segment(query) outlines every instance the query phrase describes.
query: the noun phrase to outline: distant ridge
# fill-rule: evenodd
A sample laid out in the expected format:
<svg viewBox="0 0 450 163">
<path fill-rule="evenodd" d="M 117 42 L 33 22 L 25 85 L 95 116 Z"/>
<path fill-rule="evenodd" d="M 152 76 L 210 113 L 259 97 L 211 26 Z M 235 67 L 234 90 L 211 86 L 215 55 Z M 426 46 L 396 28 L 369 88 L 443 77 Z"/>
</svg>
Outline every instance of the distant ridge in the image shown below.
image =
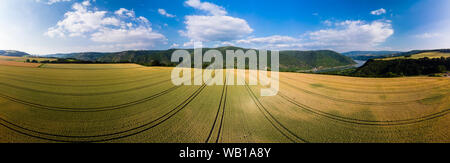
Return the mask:
<svg viewBox="0 0 450 163">
<path fill-rule="evenodd" d="M 12 50 L 0 50 L 0 56 L 8 56 L 21 57 L 31 55 L 29 54 L 24 52 Z"/>
<path fill-rule="evenodd" d="M 280 71 L 296 71 L 316 69 L 323 69 L 356 64 L 352 59 L 333 51 L 329 50 L 303 51 L 288 50 L 284 51 L 280 51 Z M 124 62 L 130 62 L 145 65 L 156 66 L 160 65 L 165 66 L 175 66 L 170 61 L 172 53 L 178 49 L 170 49 L 166 50 L 141 50 L 127 51 L 108 53 L 89 52 L 81 53 L 57 54 L 47 55 L 44 57 L 72 58 L 82 60 L 101 62 L 111 62 L 115 63 Z M 213 49 L 219 51 L 223 54 L 225 62 L 226 50 L 236 50 L 241 49 L 245 51 L 250 50 L 243 48 L 231 46 L 225 46 L 227 47 L 209 48 L 204 48 L 203 52 Z M 193 56 L 194 49 L 185 49 Z"/>
<path fill-rule="evenodd" d="M 352 51 L 343 53 L 342 54 L 351 58 L 355 60 L 363 60 L 365 61 L 370 59 L 374 59 L 388 57 L 401 53 L 403 53 L 400 51 Z"/>
<path fill-rule="evenodd" d="M 381 55 L 387 55 L 391 54 L 402 53 L 401 51 L 349 51 L 351 52 L 346 52 L 342 53 L 343 55 L 347 56 L 351 56 L 368 55 L 378 56 Z"/>
</svg>

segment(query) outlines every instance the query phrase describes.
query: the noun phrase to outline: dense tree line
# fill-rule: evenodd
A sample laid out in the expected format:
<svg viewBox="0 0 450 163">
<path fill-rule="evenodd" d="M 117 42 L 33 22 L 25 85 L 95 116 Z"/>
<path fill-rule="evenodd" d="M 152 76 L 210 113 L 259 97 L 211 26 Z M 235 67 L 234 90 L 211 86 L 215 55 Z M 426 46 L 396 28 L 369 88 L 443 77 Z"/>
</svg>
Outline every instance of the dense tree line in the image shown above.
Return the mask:
<svg viewBox="0 0 450 163">
<path fill-rule="evenodd" d="M 357 69 L 353 72 L 348 74 L 352 76 L 371 77 L 390 77 L 407 76 L 428 75 L 436 73 L 441 73 L 445 72 L 450 69 L 450 58 L 445 58 L 443 57 L 439 58 L 435 58 L 431 59 L 426 57 L 419 59 L 406 59 L 384 60 L 370 60 L 363 66 Z"/>
<path fill-rule="evenodd" d="M 80 60 L 72 58 L 59 58 L 55 60 L 45 60 L 39 61 L 32 59 L 34 60 L 27 59 L 26 62 L 37 63 L 44 63 L 61 64 L 73 63 L 80 64 L 111 64 L 111 62 L 92 61 Z M 122 61 L 120 62 L 113 62 L 116 63 L 132 63 L 128 61 Z"/>
</svg>

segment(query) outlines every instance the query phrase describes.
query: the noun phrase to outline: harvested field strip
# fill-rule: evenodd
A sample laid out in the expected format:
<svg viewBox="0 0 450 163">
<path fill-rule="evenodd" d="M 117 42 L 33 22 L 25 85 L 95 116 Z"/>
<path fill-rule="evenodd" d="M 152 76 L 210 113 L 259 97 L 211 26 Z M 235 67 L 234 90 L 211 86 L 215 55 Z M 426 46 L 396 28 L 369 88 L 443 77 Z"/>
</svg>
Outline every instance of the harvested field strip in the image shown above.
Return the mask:
<svg viewBox="0 0 450 163">
<path fill-rule="evenodd" d="M 374 102 L 362 101 L 358 101 L 343 99 L 332 97 L 320 94 L 303 89 L 288 83 L 284 82 L 282 82 L 289 86 L 308 94 L 323 98 L 335 101 L 347 103 L 363 105 L 404 105 L 414 102 L 418 102 L 429 99 L 430 98 L 418 99 L 419 100 L 403 101 L 385 102 Z M 446 95 L 450 94 L 450 93 L 448 93 L 444 95 Z"/>
<path fill-rule="evenodd" d="M 435 89 L 438 89 L 446 86 L 450 86 L 450 84 L 444 84 L 424 89 L 418 89 L 402 91 L 362 91 L 345 89 L 327 86 L 326 85 L 320 86 L 326 89 L 338 91 L 349 92 L 355 93 L 374 94 L 400 94 L 415 93 L 419 92 L 428 91 Z M 305 81 L 306 80 L 301 80 L 295 79 L 288 77 L 282 77 L 287 79 L 296 81 L 297 82 L 301 82 L 307 84 L 313 84 Z M 279 80 L 282 81 L 284 83 L 286 83 L 287 82 L 283 80 Z"/>
<path fill-rule="evenodd" d="M 399 85 L 397 86 L 386 84 L 380 81 L 380 82 L 384 84 L 369 84 L 365 85 L 352 83 L 345 84 L 337 83 L 332 80 L 327 81 L 317 80 L 305 78 L 294 78 L 283 75 L 281 78 L 282 79 L 286 78 L 306 83 L 326 83 L 330 85 L 334 85 L 333 88 L 338 87 L 342 87 L 350 89 L 373 89 L 377 90 L 381 88 L 386 89 L 399 89 L 403 90 L 408 89 L 412 89 L 416 90 L 419 89 L 423 89 L 423 90 L 436 88 L 450 86 L 448 82 L 449 81 L 442 80 L 430 83 L 428 82 L 423 82 L 420 84 L 414 85 L 410 83 L 403 83 L 403 85 Z"/>
<path fill-rule="evenodd" d="M 129 69 L 133 69 L 148 68 L 144 66 L 128 67 L 111 68 L 78 68 L 62 67 L 51 67 L 47 66 L 50 64 L 47 64 L 40 68 L 47 69 L 55 69 L 72 70 L 84 70 L 82 71 L 89 70 L 112 70 Z"/>
<path fill-rule="evenodd" d="M 127 92 L 140 89 L 158 85 L 164 83 L 171 81 L 169 78 L 168 80 L 164 80 L 162 81 L 156 82 L 146 85 L 135 87 L 129 89 L 114 91 L 106 92 L 88 93 L 69 93 L 55 92 L 40 90 L 24 87 L 14 85 L 2 82 L 0 82 L 0 85 L 2 85 L 13 88 L 18 89 L 34 92 L 42 93 L 47 94 L 53 95 L 70 96 L 92 96 L 103 95 L 114 94 L 118 93 Z"/>
<path fill-rule="evenodd" d="M 61 81 L 76 82 L 92 82 L 96 81 L 100 82 L 105 81 L 118 80 L 131 78 L 142 77 L 143 75 L 144 74 L 140 74 L 132 76 L 125 76 L 117 78 L 118 77 L 114 78 L 98 79 L 83 79 L 79 80 L 73 79 L 66 79 L 46 78 L 36 77 L 36 74 L 33 74 L 29 76 L 25 75 L 18 75 L 15 73 L 10 73 L 0 72 L 0 74 L 10 76 L 25 78 L 31 78 L 41 80 Z M 164 70 L 163 72 L 159 72 L 161 73 L 165 73 Z M 79 76 L 75 76 L 73 77 L 77 77 Z"/>
<path fill-rule="evenodd" d="M 115 110 L 143 103 L 151 100 L 171 92 L 180 87 L 181 86 L 174 86 L 165 90 L 153 95 L 149 96 L 145 98 L 130 102 L 122 104 L 110 106 L 96 107 L 84 108 L 80 108 L 60 107 L 43 105 L 35 103 L 29 102 L 12 97 L 5 95 L 4 95 L 0 93 L 0 97 L 4 98 L 17 103 L 29 106 L 36 108 L 49 110 L 56 111 L 77 112 L 93 112 L 108 111 Z"/>
<path fill-rule="evenodd" d="M 1 77 L 2 79 L 6 79 L 23 82 L 36 84 L 41 85 L 53 86 L 68 87 L 94 87 L 105 86 L 109 86 L 125 84 L 133 83 L 150 80 L 156 78 L 167 76 L 166 74 L 156 76 L 154 76 L 158 74 L 153 74 L 141 79 L 131 81 L 121 82 L 112 83 L 102 84 L 93 84 L 79 85 L 65 84 L 49 83 L 34 81 L 18 79 L 18 78 L 5 77 Z"/>
<path fill-rule="evenodd" d="M 358 79 L 356 78 L 348 77 L 336 76 L 336 79 L 323 79 L 319 78 L 323 75 L 316 75 L 315 78 L 309 77 L 312 75 L 308 75 L 302 74 L 296 77 L 300 79 L 296 79 L 294 80 L 305 79 L 316 81 L 330 83 L 341 84 L 339 85 L 349 86 L 368 87 L 372 87 L 377 88 L 382 85 L 378 84 L 381 82 L 388 85 L 393 87 L 409 87 L 426 86 L 441 83 L 445 83 L 445 81 L 436 81 L 436 79 L 429 79 L 427 80 L 432 80 L 431 82 L 427 82 L 421 81 L 420 83 L 416 84 L 409 84 L 406 86 L 405 85 L 402 81 L 395 81 L 395 83 L 400 83 L 397 85 L 389 83 L 389 80 L 386 80 L 386 78 L 365 78 L 363 79 L 368 81 L 373 80 L 381 80 L 378 82 L 368 83 L 368 82 L 364 84 L 350 83 L 339 82 L 335 80 L 338 79 L 342 80 L 348 78 L 350 82 L 351 81 Z M 402 78 L 393 78 L 390 80 L 400 80 L 404 78 Z M 418 78 L 407 78 L 412 80 L 416 79 L 420 79 Z M 282 75 L 285 76 L 289 76 L 286 74 Z"/>
<path fill-rule="evenodd" d="M 221 95 L 221 99 L 219 103 L 218 109 L 216 114 L 215 119 L 212 126 L 208 136 L 206 140 L 205 139 L 205 143 L 213 142 L 217 143 L 219 142 L 222 130 L 223 122 L 225 112 L 227 93 L 227 79 L 225 76 L 225 82 L 223 86 L 222 94 Z M 214 138 L 212 138 L 214 134 L 212 133 L 216 133 L 217 132 L 217 136 L 214 140 Z M 218 128 L 216 127 L 216 122 L 218 126 Z M 213 129 L 217 128 L 217 131 Z"/>
<path fill-rule="evenodd" d="M 297 106 L 302 109 L 312 113 L 316 115 L 332 119 L 337 121 L 355 124 L 362 125 L 386 126 L 405 125 L 417 123 L 441 117 L 447 115 L 450 111 L 450 109 L 445 109 L 439 112 L 427 115 L 422 117 L 406 119 L 401 120 L 381 121 L 367 120 L 351 118 L 332 114 L 322 111 L 313 108 L 297 102 L 291 98 L 279 92 L 278 95 L 289 102 Z"/>
<path fill-rule="evenodd" d="M 59 142 L 101 142 L 115 140 L 135 135 L 141 133 L 157 126 L 161 124 L 169 119 L 185 108 L 189 103 L 199 95 L 206 86 L 204 83 L 200 88 L 196 90 L 193 94 L 177 106 L 165 114 L 148 123 L 126 130 L 107 134 L 95 135 L 86 136 L 64 135 L 54 134 L 42 132 L 25 128 L 5 120 L 5 119 L 0 118 L 1 122 L 2 121 L 6 123 L 0 123 L 0 124 L 18 133 L 36 138 L 41 139 Z M 75 139 L 73 140 L 65 140 L 67 139 Z M 47 137 L 40 136 L 42 135 L 47 136 Z"/>
<path fill-rule="evenodd" d="M 64 107 L 48 106 L 35 103 L 28 102 L 8 96 L 0 94 L 0 97 L 4 98 L 17 103 L 33 107 L 34 108 L 44 109 L 49 110 L 55 111 L 76 112 L 93 112 L 108 111 L 120 109 L 135 105 L 149 101 L 166 94 L 173 91 L 178 88 L 179 88 L 179 86 L 175 86 L 161 92 L 142 99 L 118 105 L 110 106 L 99 107 L 87 108 L 76 108 Z"/>
<path fill-rule="evenodd" d="M 12 61 L 8 61 L 0 60 L 0 65 L 9 66 L 19 67 L 28 68 L 36 68 L 42 64 L 36 63 L 28 63 L 20 62 Z"/>
<path fill-rule="evenodd" d="M 308 143 L 308 141 L 303 138 L 300 137 L 287 128 L 282 124 L 265 108 L 251 89 L 248 85 L 249 84 L 245 83 L 245 86 L 248 92 L 255 104 L 264 116 L 272 125 L 275 128 L 282 134 L 287 138 L 293 142 L 304 142 Z"/>
</svg>

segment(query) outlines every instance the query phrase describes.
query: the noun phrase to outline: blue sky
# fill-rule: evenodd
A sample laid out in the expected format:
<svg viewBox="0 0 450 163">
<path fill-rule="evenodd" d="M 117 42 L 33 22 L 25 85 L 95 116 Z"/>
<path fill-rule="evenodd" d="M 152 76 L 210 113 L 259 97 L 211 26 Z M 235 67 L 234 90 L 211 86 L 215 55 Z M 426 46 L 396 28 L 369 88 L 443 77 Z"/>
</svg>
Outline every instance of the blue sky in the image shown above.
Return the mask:
<svg viewBox="0 0 450 163">
<path fill-rule="evenodd" d="M 19 50 L 34 54 L 64 53 L 71 52 L 100 51 L 100 52 L 130 50 L 179 48 L 191 48 L 194 41 L 202 41 L 204 46 L 213 47 L 231 45 L 250 48 L 259 48 L 280 50 L 291 49 L 306 50 L 329 49 L 341 52 L 355 50 L 401 50 L 450 48 L 450 1 L 446 0 L 318 0 L 311 1 L 291 0 L 262 1 L 257 0 L 126 0 L 1 0 L 0 5 L 0 49 Z"/>
</svg>

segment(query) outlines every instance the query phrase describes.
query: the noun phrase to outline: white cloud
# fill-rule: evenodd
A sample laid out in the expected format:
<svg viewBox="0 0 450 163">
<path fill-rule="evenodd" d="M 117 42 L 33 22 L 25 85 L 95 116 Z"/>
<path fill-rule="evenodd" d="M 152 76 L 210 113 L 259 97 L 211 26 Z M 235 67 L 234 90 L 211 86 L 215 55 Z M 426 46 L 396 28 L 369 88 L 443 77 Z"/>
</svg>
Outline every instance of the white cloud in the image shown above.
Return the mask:
<svg viewBox="0 0 450 163">
<path fill-rule="evenodd" d="M 211 3 L 205 2 L 201 2 L 198 0 L 189 0 L 185 2 L 187 5 L 200 10 L 207 11 L 209 15 L 189 15 L 185 17 L 186 31 L 180 31 L 180 34 L 189 38 L 192 40 L 208 42 L 213 41 L 229 41 L 239 39 L 244 37 L 249 34 L 253 32 L 253 30 L 248 24 L 246 20 L 225 15 L 227 13 L 224 8 Z"/>
<path fill-rule="evenodd" d="M 260 44 L 258 43 L 265 44 L 277 44 L 281 43 L 298 42 L 299 40 L 299 39 L 288 36 L 272 35 L 274 36 L 263 37 L 255 38 L 251 38 L 239 40 L 235 41 L 240 44 L 244 43 L 249 44 Z"/>
<path fill-rule="evenodd" d="M 158 9 L 159 14 L 160 14 L 164 16 L 172 18 L 177 16 L 167 13 L 168 12 L 164 9 Z"/>
<path fill-rule="evenodd" d="M 324 29 L 305 33 L 302 36 L 296 37 L 275 35 L 266 37 L 252 37 L 234 41 L 239 46 L 251 47 L 261 49 L 283 50 L 290 49 L 288 50 L 297 49 L 303 50 L 314 49 L 328 49 L 340 51 L 359 50 L 369 50 L 384 49 L 379 45 L 381 44 L 394 33 L 390 21 L 384 20 L 379 20 L 371 22 L 366 22 L 358 20 L 354 21 L 348 19 L 347 21 L 337 22 L 329 22 L 330 25 L 328 29 Z"/>
<path fill-rule="evenodd" d="M 144 43 L 148 41 L 149 45 L 154 46 L 154 43 L 161 41 L 166 41 L 165 37 L 161 34 L 152 31 L 152 30 L 153 29 L 142 26 L 138 26 L 140 27 L 132 28 L 134 27 L 124 28 L 115 29 L 109 28 L 103 28 L 96 32 L 91 35 L 91 40 L 92 40 L 96 42 L 109 43 L 119 43 L 136 42 L 140 42 Z"/>
<path fill-rule="evenodd" d="M 43 2 L 49 5 L 51 5 L 55 3 L 62 2 L 69 2 L 72 0 L 47 0 L 49 1 L 45 1 Z M 42 2 L 44 1 L 38 0 L 35 1 L 38 2 Z"/>
<path fill-rule="evenodd" d="M 322 25 L 323 24 L 327 26 L 331 26 L 332 24 L 333 23 L 329 20 L 324 20 L 326 21 L 322 21 Z"/>
<path fill-rule="evenodd" d="M 195 40 L 200 41 L 226 41 L 238 39 L 243 37 L 253 32 L 253 29 L 249 27 L 249 26 L 245 20 L 228 16 L 206 16 L 192 15 L 190 16 L 186 16 L 186 23 L 185 21 L 187 31 L 183 34 L 188 37 Z"/>
<path fill-rule="evenodd" d="M 274 35 L 273 36 L 261 37 L 251 37 L 246 39 L 236 40 L 235 43 L 239 45 L 237 46 L 242 46 L 254 48 L 259 49 L 282 50 L 291 49 L 289 50 L 296 49 L 303 49 L 303 46 L 300 38 L 295 38 L 290 36 L 286 36 Z"/>
<path fill-rule="evenodd" d="M 427 39 L 434 38 L 441 36 L 441 34 L 439 33 L 430 33 L 426 32 L 426 33 L 415 35 L 415 37 L 423 39 Z"/>
<path fill-rule="evenodd" d="M 88 0 L 86 0 L 82 2 L 82 5 L 86 6 L 90 6 L 90 1 Z"/>
<path fill-rule="evenodd" d="M 91 10 L 89 8 L 90 4 L 88 0 L 81 3 L 75 3 L 72 7 L 73 10 L 64 14 L 64 19 L 58 22 L 54 27 L 50 27 L 45 34 L 50 37 L 83 37 L 88 38 L 93 42 L 105 44 L 97 47 L 107 47 L 114 46 L 118 48 L 113 48 L 111 49 L 124 48 L 128 49 L 135 48 L 141 48 L 152 47 L 158 44 L 166 44 L 167 40 L 165 36 L 152 30 L 150 21 L 144 17 L 141 16 L 136 18 L 133 11 L 122 8 L 114 12 L 117 16 L 110 14 L 106 11 L 98 11 L 97 9 Z"/>
<path fill-rule="evenodd" d="M 106 11 L 89 11 L 85 5 L 79 3 L 75 3 L 71 8 L 75 11 L 70 11 L 64 14 L 65 18 L 61 21 L 59 21 L 55 27 L 51 27 L 46 34 L 51 37 L 60 36 L 65 36 L 64 33 L 66 33 L 70 36 L 83 36 L 83 34 L 94 31 L 100 28 L 105 25 L 117 25 L 118 21 L 120 21 L 115 18 L 111 17 L 106 17 Z"/>
<path fill-rule="evenodd" d="M 226 46 L 235 46 L 235 44 L 231 42 L 225 41 L 226 42 L 222 42 L 221 45 Z"/>
<path fill-rule="evenodd" d="M 127 9 L 123 8 L 118 9 L 120 10 L 115 11 L 115 14 L 120 16 L 135 17 L 135 13 L 132 9 L 131 11 Z"/>
<path fill-rule="evenodd" d="M 305 34 L 307 40 L 303 45 L 310 48 L 319 49 L 326 48 L 336 50 L 359 50 L 363 49 L 368 50 L 373 49 L 380 44 L 386 41 L 387 37 L 388 38 L 395 33 L 389 21 L 379 20 L 368 23 L 363 21 L 358 20 L 354 21 L 349 20 L 341 22 L 335 23 L 335 28 L 331 29 L 327 29 L 310 32 Z"/>
<path fill-rule="evenodd" d="M 180 46 L 179 44 L 174 43 L 169 47 L 172 48 L 176 48 Z"/>
<path fill-rule="evenodd" d="M 209 14 L 216 15 L 226 15 L 227 13 L 227 12 L 223 7 L 216 5 L 212 3 L 206 2 L 202 2 L 199 0 L 187 0 L 185 3 L 189 6 L 199 10 L 205 11 L 209 13 Z"/>
<path fill-rule="evenodd" d="M 372 15 L 381 15 L 386 13 L 386 10 L 384 8 L 380 8 L 380 9 L 372 11 L 371 12 Z"/>
<path fill-rule="evenodd" d="M 183 47 L 193 47 L 194 46 L 194 42 L 196 41 L 192 40 L 188 41 L 190 42 L 185 42 L 183 45 Z"/>
</svg>

